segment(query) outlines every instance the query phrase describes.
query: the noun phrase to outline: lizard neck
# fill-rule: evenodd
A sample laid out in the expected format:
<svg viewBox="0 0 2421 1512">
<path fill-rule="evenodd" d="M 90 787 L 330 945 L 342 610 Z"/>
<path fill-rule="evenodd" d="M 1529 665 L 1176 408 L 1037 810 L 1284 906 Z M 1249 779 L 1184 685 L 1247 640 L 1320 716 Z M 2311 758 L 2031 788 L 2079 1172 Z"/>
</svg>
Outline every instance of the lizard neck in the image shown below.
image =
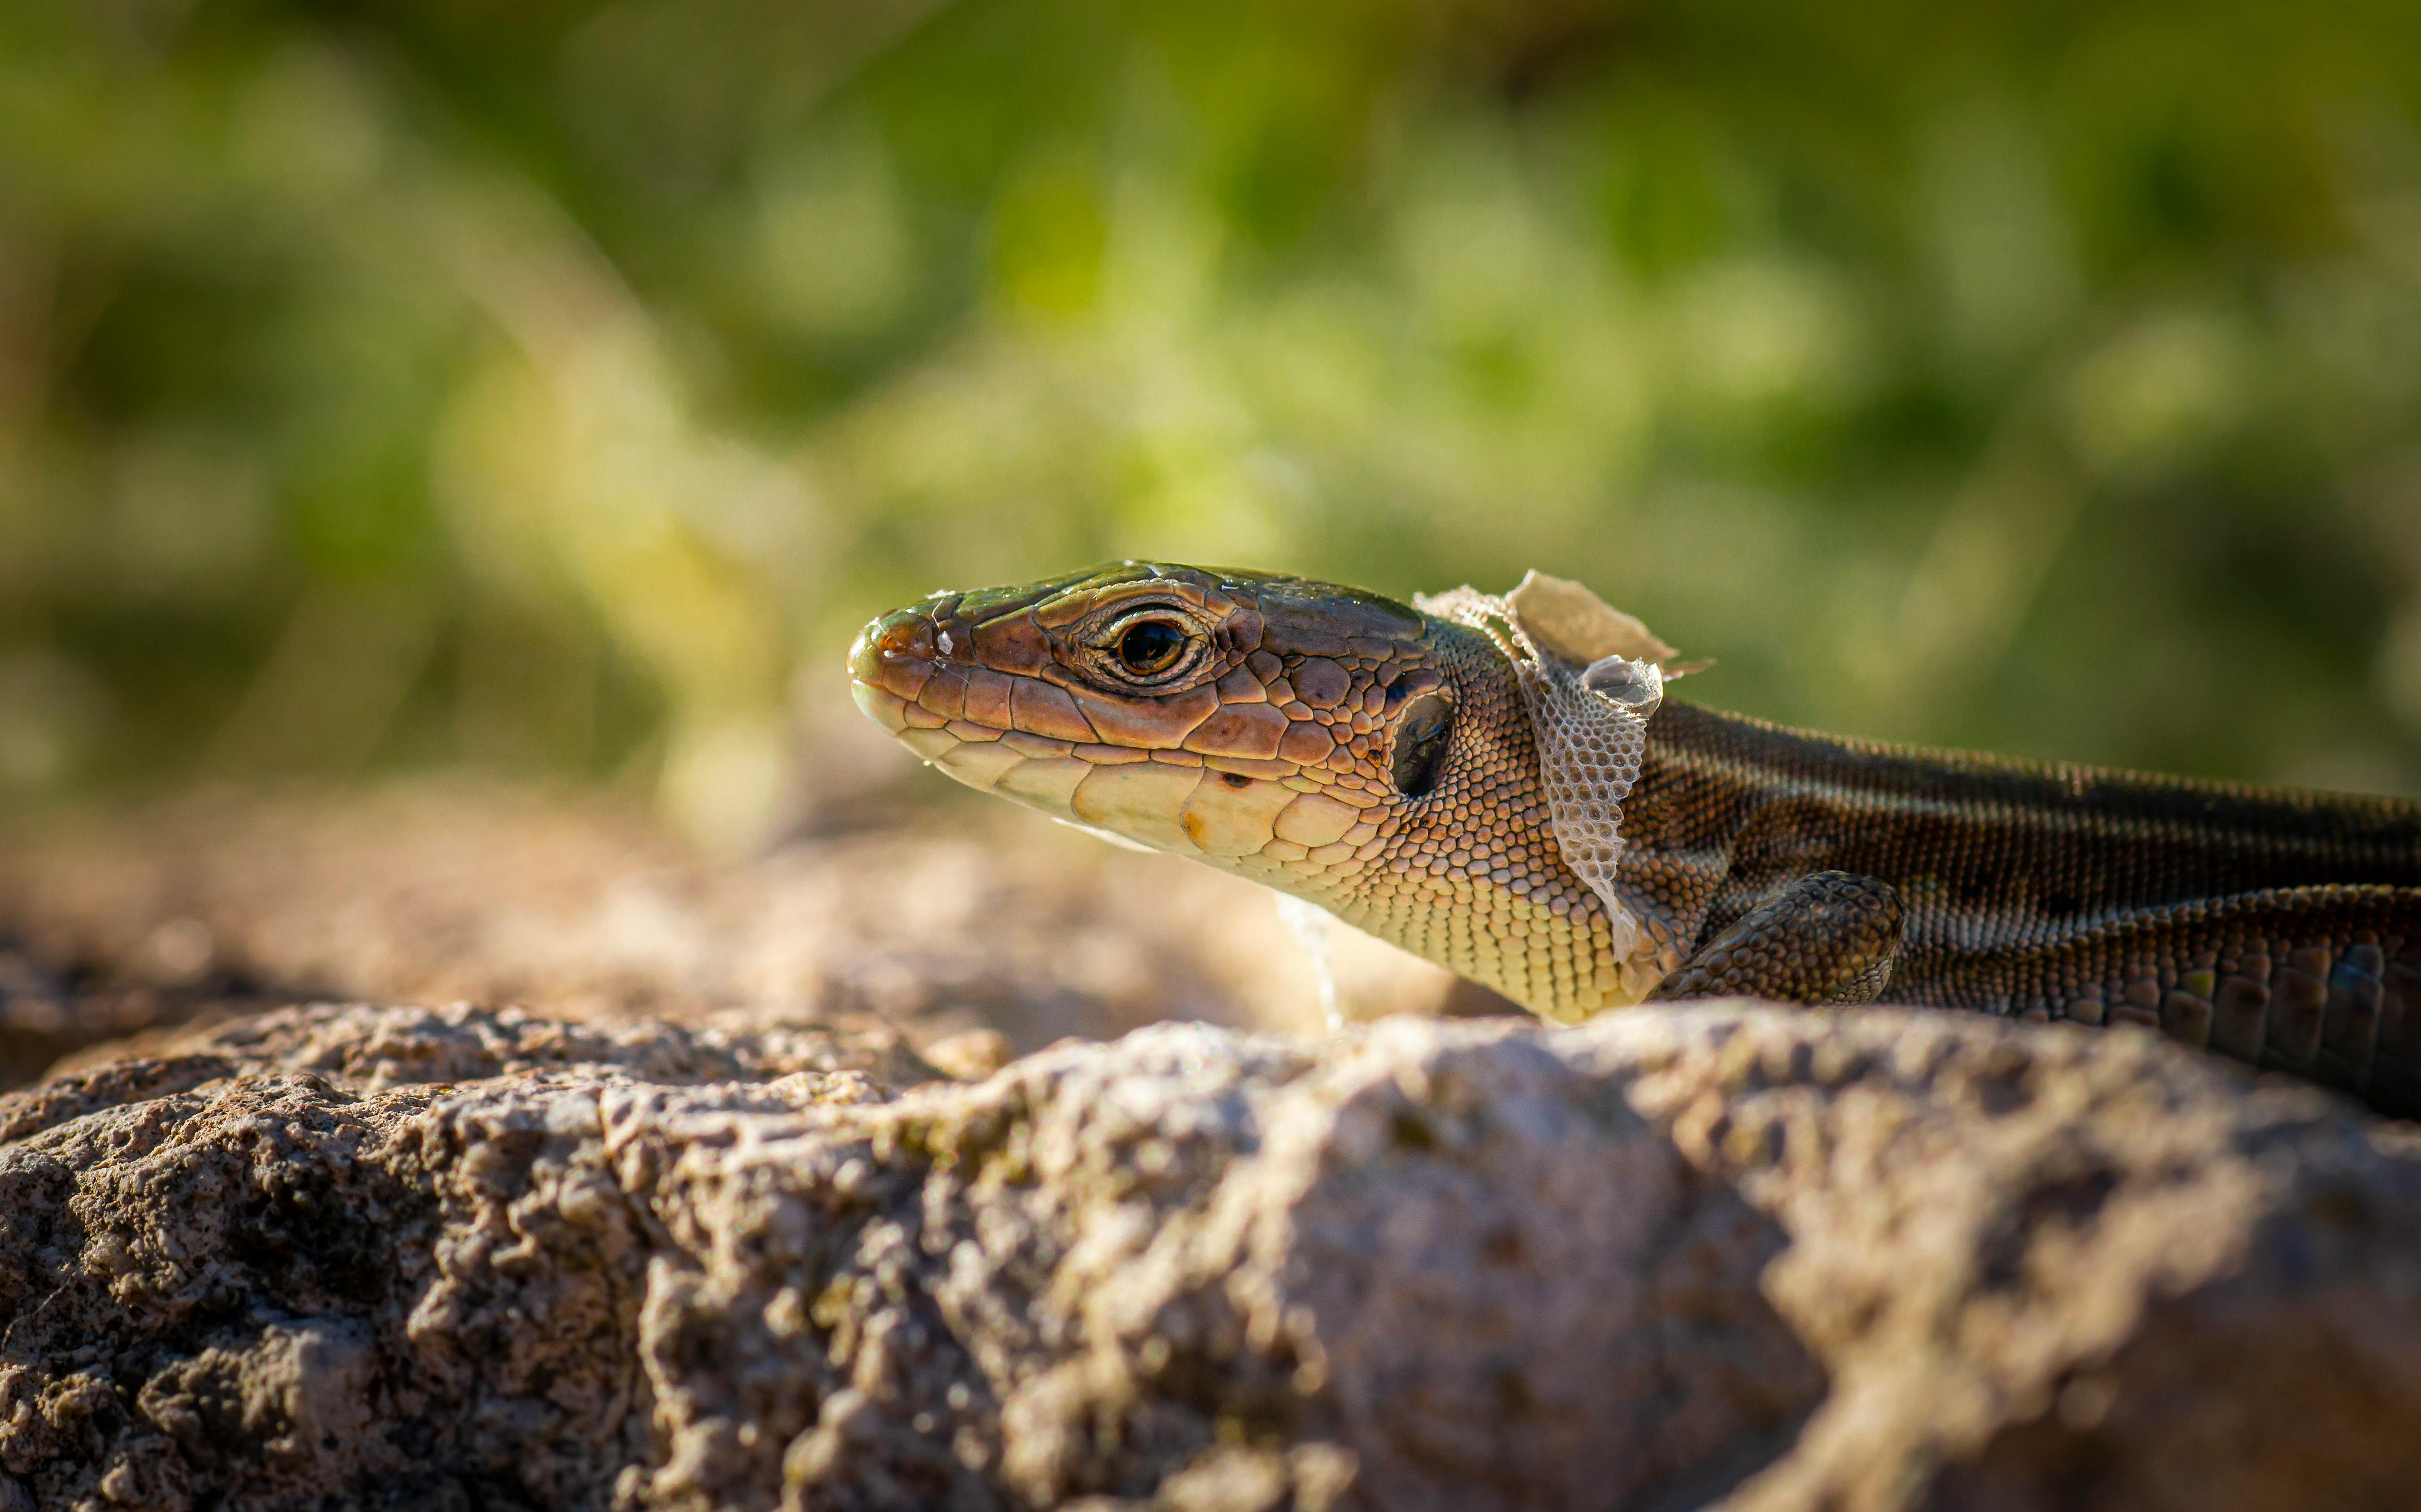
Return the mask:
<svg viewBox="0 0 2421 1512">
<path fill-rule="evenodd" d="M 1310 900 L 1366 931 L 1491 987 L 1552 1021 L 1570 1022 L 1640 999 L 1679 959 L 1687 940 L 1644 899 L 1631 907 L 1639 930 L 1616 930 L 1605 904 L 1565 862 L 1541 779 L 1535 730 L 1515 672 L 1490 639 L 1461 625 L 1432 619 L 1426 640 L 1432 664 L 1453 690 L 1457 713 L 1447 774 L 1435 791 L 1415 800 L 1391 800 L 1367 848 L 1352 854 L 1314 852 L 1298 863 L 1274 864 L 1260 854 L 1226 863 L 1234 870 Z"/>
</svg>

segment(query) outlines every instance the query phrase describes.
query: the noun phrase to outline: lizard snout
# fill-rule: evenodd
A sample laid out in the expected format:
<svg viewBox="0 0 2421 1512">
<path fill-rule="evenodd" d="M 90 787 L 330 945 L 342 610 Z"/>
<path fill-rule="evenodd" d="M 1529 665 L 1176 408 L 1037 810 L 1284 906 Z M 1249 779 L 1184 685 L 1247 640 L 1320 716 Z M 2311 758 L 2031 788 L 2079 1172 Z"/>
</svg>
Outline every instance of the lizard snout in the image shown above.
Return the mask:
<svg viewBox="0 0 2421 1512">
<path fill-rule="evenodd" d="M 895 610 L 869 622 L 851 646 L 849 658 L 851 674 L 862 680 L 882 682 L 886 669 L 904 660 L 929 662 L 935 650 L 934 629 L 930 617 L 919 608 Z"/>
<path fill-rule="evenodd" d="M 880 616 L 862 630 L 849 649 L 848 663 L 857 701 L 868 715 L 897 735 L 907 725 L 903 706 L 915 700 L 933 673 L 937 632 L 929 614 L 913 607 Z"/>
</svg>

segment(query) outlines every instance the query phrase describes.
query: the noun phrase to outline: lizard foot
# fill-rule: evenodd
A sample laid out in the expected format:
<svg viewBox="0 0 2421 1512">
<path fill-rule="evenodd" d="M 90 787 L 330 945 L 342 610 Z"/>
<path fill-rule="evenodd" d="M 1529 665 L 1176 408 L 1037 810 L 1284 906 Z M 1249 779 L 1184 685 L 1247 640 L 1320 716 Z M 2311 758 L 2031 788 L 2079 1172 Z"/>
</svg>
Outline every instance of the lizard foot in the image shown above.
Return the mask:
<svg viewBox="0 0 2421 1512">
<path fill-rule="evenodd" d="M 1866 1004 L 1876 1001 L 1888 982 L 1902 935 L 1903 906 L 1896 889 L 1873 877 L 1827 870 L 1803 877 L 1748 912 L 1670 973 L 1648 996 L 1653 1001 L 1739 995 L 1813 1005 Z"/>
</svg>

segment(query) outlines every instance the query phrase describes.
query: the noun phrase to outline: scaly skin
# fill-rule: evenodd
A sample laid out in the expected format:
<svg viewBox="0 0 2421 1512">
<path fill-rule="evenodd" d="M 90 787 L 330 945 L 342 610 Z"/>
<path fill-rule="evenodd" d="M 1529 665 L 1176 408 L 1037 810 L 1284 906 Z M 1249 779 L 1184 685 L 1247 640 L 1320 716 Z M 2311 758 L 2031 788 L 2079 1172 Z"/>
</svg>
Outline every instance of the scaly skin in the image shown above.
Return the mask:
<svg viewBox="0 0 2421 1512">
<path fill-rule="evenodd" d="M 1629 951 L 1604 902 L 1565 865 L 1540 781 L 1539 752 L 1512 664 L 1492 636 L 1365 592 L 1280 576 L 1132 562 L 1025 586 L 942 595 L 871 623 L 850 652 L 858 702 L 919 755 L 961 782 L 1159 850 L 1190 856 L 1309 900 L 1360 927 L 1567 1023 L 1646 997 L 1742 991 L 1802 1002 L 1885 1001 L 2090 1022 L 2137 1022 L 2252 1063 L 2304 1073 L 2395 1112 L 2421 1113 L 2421 805 L 2258 789 L 1831 740 L 1666 701 L 1648 720 L 1645 762 L 1623 807 L 1617 898 L 1640 926 Z M 1431 787 L 1399 791 L 1401 765 L 1442 706 L 1449 712 Z M 1120 652 L 1137 647 L 1173 660 L 1138 674 Z"/>
</svg>

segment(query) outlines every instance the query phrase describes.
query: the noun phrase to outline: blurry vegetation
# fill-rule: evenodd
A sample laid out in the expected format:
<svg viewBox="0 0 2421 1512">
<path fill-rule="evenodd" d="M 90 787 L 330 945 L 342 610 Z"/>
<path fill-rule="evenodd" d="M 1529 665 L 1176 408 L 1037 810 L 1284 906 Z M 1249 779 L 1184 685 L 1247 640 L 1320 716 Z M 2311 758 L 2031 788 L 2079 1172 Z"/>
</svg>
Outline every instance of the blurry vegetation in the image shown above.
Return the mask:
<svg viewBox="0 0 2421 1512">
<path fill-rule="evenodd" d="M 1509 584 L 1533 564 L 1584 578 L 1720 669 L 1687 691 L 1716 705 L 1850 732 L 2247 777 L 2421 792 L 2421 10 L 2407 0 L 2147 0 L 2023 6 L 1554 0 L 1144 5 L 1095 0 L 413 0 L 374 8 L 206 0 L 0 3 L 0 795 L 289 771 L 331 774 L 454 760 L 650 784 L 697 834 L 733 843 L 758 833 L 785 785 L 791 690 L 828 719 L 845 639 L 872 612 L 919 595 L 1130 554 L 1292 569 L 1395 591 Z"/>
</svg>

